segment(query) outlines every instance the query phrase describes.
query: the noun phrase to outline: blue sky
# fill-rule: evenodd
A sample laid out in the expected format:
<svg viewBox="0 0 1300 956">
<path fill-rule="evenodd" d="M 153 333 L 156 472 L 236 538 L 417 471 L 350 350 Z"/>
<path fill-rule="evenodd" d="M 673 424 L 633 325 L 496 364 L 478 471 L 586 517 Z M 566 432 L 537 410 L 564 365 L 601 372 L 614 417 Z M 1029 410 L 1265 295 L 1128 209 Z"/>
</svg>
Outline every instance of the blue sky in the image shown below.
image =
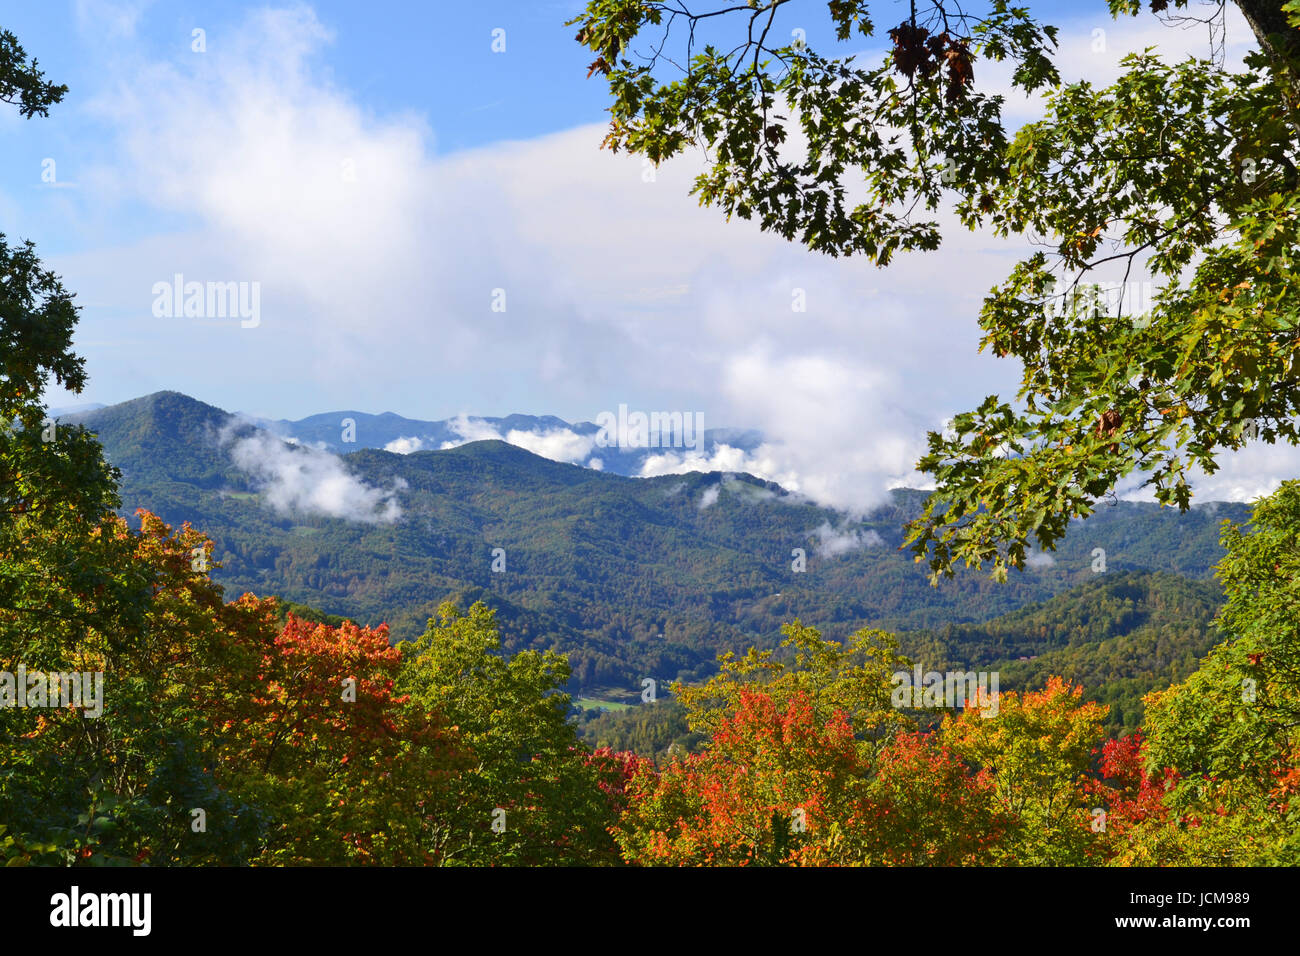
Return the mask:
<svg viewBox="0 0 1300 956">
<path fill-rule="evenodd" d="M 890 485 L 909 480 L 927 430 L 993 392 L 1013 392 L 1017 369 L 976 354 L 978 302 L 1025 248 L 956 230 L 939 253 L 901 258 L 886 272 L 852 260 L 827 260 L 698 206 L 688 195 L 695 159 L 682 156 L 648 179 L 639 159 L 601 153 L 606 87 L 584 77 L 589 57 L 564 24 L 582 5 L 544 2 L 196 3 L 171 0 L 52 0 L 6 6 L 1 21 L 70 93 L 46 120 L 0 116 L 0 231 L 32 240 L 83 305 L 77 346 L 88 362 L 91 385 L 80 398 L 54 393 L 51 404 L 119 401 L 161 389 L 178 389 L 222 407 L 279 419 L 344 408 L 428 418 L 525 412 L 588 420 L 619 406 L 704 413 L 706 426 L 757 427 L 772 439 L 762 454 L 700 464 L 749 470 L 845 506 L 868 504 Z M 1066 75 L 1106 80 L 1124 53 L 1154 43 L 1174 57 L 1206 51 L 1204 32 L 1177 31 L 1148 17 L 1117 24 L 1094 2 L 1033 4 L 1063 28 L 1060 62 Z M 259 322 L 155 315 L 154 286 L 179 274 L 187 281 L 257 284 Z M 1268 459 L 1220 475 L 1219 497 L 1246 497 L 1295 470 L 1293 461 Z M 829 33 L 818 3 L 792 4 L 781 28 L 801 27 L 815 46 Z M 907 6 L 896 0 L 877 6 L 878 33 L 901 19 Z M 1238 57 L 1249 38 L 1236 20 L 1229 22 L 1229 53 Z M 1035 117 L 1035 104 L 1017 101 L 1007 107 L 1013 122 Z M 999 85 L 1006 77 L 977 67 L 977 81 Z M 491 50 L 496 28 L 505 29 L 505 53 Z M 191 49 L 194 29 L 204 30 L 205 51 Z M 842 48 L 878 56 L 866 40 Z M 791 312 L 798 291 L 808 311 Z M 56 181 L 41 181 L 51 159 Z"/>
<path fill-rule="evenodd" d="M 415 109 L 426 115 L 437 134 L 437 149 L 451 151 L 507 139 L 527 138 L 603 119 L 608 101 L 602 83 L 584 78 L 591 55 L 572 40 L 576 29 L 562 25 L 582 10 L 584 3 L 516 0 L 477 0 L 473 3 L 426 0 L 421 2 L 323 0 L 309 4 L 321 21 L 336 32 L 327 57 L 332 79 L 378 113 Z M 189 53 L 192 28 L 203 27 L 214 44 L 230 33 L 242 30 L 250 4 L 162 0 L 146 3 L 52 1 L 6 4 L 3 24 L 44 62 L 49 75 L 82 91 L 96 87 L 103 62 L 123 38 L 110 24 L 131 22 L 131 48 L 145 56 L 163 60 Z M 812 44 L 829 36 L 823 3 L 795 5 L 782 18 L 804 27 Z M 1104 3 L 1052 1 L 1033 5 L 1047 17 L 1071 18 L 1083 14 L 1095 16 Z M 898 19 L 902 0 L 879 4 L 879 32 Z M 507 56 L 491 51 L 491 30 L 507 29 Z M 16 158 L 4 156 L 5 172 L 17 170 Z"/>
</svg>

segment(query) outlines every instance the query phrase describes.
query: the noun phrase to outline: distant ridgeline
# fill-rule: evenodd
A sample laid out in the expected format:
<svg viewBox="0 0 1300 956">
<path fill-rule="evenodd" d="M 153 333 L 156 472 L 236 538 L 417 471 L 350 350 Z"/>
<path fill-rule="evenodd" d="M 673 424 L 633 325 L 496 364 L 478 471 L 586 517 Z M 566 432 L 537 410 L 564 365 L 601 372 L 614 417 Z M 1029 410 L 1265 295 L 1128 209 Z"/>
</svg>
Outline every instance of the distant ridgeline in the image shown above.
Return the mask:
<svg viewBox="0 0 1300 956">
<path fill-rule="evenodd" d="M 746 452 L 757 449 L 763 437 L 757 431 L 725 428 L 704 428 L 703 414 L 629 410 L 624 404 L 616 410 L 600 413 L 594 422 L 569 423 L 557 417 L 515 414 L 503 417 L 462 418 L 433 421 L 411 419 L 391 413 L 371 414 L 355 411 L 326 412 L 295 421 L 250 418 L 245 420 L 284 439 L 342 454 L 368 448 L 403 452 L 437 450 L 474 440 L 497 438 L 533 450 L 546 446 L 562 453 L 564 460 L 584 465 L 596 458 L 599 469 L 626 476 L 640 475 L 647 458 L 661 454 L 665 449 L 711 455 L 721 444 Z"/>
<path fill-rule="evenodd" d="M 642 680 L 698 679 L 710 673 L 719 650 L 775 646 L 781 624 L 797 617 L 839 640 L 866 625 L 904 632 L 903 649 L 925 667 L 1006 664 L 1003 689 L 1038 680 L 1050 670 L 1106 687 L 1125 700 L 1127 725 L 1136 686 L 1182 675 L 1207 648 L 1218 589 L 1208 581 L 1219 555 L 1219 523 L 1248 519 L 1245 504 L 1211 504 L 1183 513 L 1139 503 L 1102 504 L 1094 516 L 1074 526 L 1058 551 L 1034 557 L 1033 567 L 1002 586 L 971 572 L 931 589 L 925 569 L 900 550 L 905 522 L 919 512 L 926 493 L 900 489 L 865 521 L 855 522 L 752 476 L 696 473 L 640 479 L 618 474 L 612 449 L 597 449 L 604 471 L 556 462 L 496 439 L 401 455 L 370 446 L 416 437 L 434 447 L 464 438 L 447 423 L 415 423 L 397 416 L 339 413 L 271 425 L 281 436 L 350 452 L 342 457 L 287 443 L 245 420 L 177 393 L 167 392 L 64 417 L 97 431 L 109 459 L 122 470 L 123 514 L 146 507 L 173 525 L 188 521 L 216 542 L 217 578 L 231 598 L 248 589 L 370 624 L 388 621 L 396 638 L 414 638 L 441 600 L 484 601 L 497 609 L 508 648 L 555 648 L 570 655 L 576 691 L 613 700 L 638 701 Z M 514 416 L 487 421 L 503 436 L 516 429 L 589 429 L 557 420 Z M 339 443 L 341 417 L 355 417 L 357 444 Z M 707 441 L 756 441 L 754 434 L 713 430 Z M 799 573 L 796 548 L 807 556 Z"/>
</svg>

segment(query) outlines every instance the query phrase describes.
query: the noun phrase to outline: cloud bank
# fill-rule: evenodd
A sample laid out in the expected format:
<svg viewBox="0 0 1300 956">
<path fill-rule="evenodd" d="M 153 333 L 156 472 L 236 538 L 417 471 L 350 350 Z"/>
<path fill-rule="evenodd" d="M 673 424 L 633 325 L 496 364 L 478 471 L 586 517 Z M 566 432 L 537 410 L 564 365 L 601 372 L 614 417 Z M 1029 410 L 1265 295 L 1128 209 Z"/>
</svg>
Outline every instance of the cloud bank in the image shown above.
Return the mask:
<svg viewBox="0 0 1300 956">
<path fill-rule="evenodd" d="M 350 473 L 341 458 L 329 452 L 307 446 L 292 446 L 264 431 L 258 430 L 244 437 L 225 436 L 231 461 L 257 483 L 261 501 L 278 513 L 317 515 L 371 524 L 396 522 L 402 514 L 396 493 L 407 485 L 400 478 L 393 488 L 385 490 L 370 486 Z"/>
<path fill-rule="evenodd" d="M 459 439 L 444 441 L 441 445 L 442 449 L 454 448 L 470 442 L 485 440 L 499 440 L 524 449 L 538 456 L 561 462 L 580 464 L 586 462 L 595 446 L 594 436 L 581 435 L 567 428 L 557 428 L 532 430 L 510 429 L 505 434 L 488 422 L 461 414 L 447 424 L 458 435 Z M 597 459 L 594 468 L 601 467 Z"/>
</svg>

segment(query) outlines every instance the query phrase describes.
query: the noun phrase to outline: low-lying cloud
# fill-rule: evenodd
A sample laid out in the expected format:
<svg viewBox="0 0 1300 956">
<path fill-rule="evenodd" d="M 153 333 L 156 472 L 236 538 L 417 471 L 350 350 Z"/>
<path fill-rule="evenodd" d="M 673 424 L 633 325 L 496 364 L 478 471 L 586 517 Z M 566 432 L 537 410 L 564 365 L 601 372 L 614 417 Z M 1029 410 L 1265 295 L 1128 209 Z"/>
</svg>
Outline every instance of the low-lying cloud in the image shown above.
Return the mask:
<svg viewBox="0 0 1300 956">
<path fill-rule="evenodd" d="M 788 490 L 798 491 L 799 474 L 781 465 L 775 447 L 764 443 L 751 453 L 727 444 L 718 444 L 709 452 L 667 450 L 649 455 L 642 461 L 638 477 L 654 477 L 695 472 L 745 473 L 780 484 Z"/>
<path fill-rule="evenodd" d="M 860 529 L 854 528 L 834 529 L 829 522 L 825 520 L 813 533 L 817 540 L 815 552 L 819 557 L 828 558 L 864 548 L 882 547 L 884 542 L 880 535 L 872 529 Z"/>
<path fill-rule="evenodd" d="M 400 437 L 389 442 L 384 446 L 384 450 L 390 452 L 405 455 L 420 451 L 427 447 L 424 439 L 413 436 L 411 437 Z"/>
<path fill-rule="evenodd" d="M 374 488 L 350 473 L 342 459 L 329 452 L 305 446 L 292 446 L 261 429 L 236 439 L 229 431 L 223 434 L 223 445 L 228 443 L 230 460 L 257 483 L 262 502 L 281 514 L 312 514 L 365 523 L 393 523 L 402 516 L 396 493 L 407 485 L 400 478 L 391 489 Z"/>
<path fill-rule="evenodd" d="M 524 449 L 539 456 L 555 461 L 580 464 L 587 460 L 596 445 L 593 436 L 579 434 L 570 429 L 558 427 L 534 430 L 511 429 L 504 434 L 491 423 L 461 414 L 447 423 L 460 438 L 443 442 L 440 448 L 445 449 L 455 448 L 470 442 L 486 440 L 499 440 Z M 600 469 L 601 464 L 597 463 L 592 466 Z"/>
<path fill-rule="evenodd" d="M 1025 563 L 1027 567 L 1033 570 L 1044 570 L 1055 566 L 1056 562 L 1052 555 L 1044 552 L 1032 551 L 1025 557 Z"/>
</svg>

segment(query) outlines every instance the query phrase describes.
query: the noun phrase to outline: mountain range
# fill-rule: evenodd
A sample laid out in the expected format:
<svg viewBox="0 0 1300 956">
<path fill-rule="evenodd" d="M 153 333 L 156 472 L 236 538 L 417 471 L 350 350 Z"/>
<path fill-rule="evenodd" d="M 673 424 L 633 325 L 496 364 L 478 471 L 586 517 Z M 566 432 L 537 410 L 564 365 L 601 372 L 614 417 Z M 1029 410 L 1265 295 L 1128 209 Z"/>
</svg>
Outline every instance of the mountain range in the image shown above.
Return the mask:
<svg viewBox="0 0 1300 956">
<path fill-rule="evenodd" d="M 407 418 L 391 412 L 374 414 L 351 410 L 320 413 L 294 421 L 237 416 L 285 440 L 343 454 L 362 449 L 381 449 L 403 453 L 426 450 L 442 450 L 476 440 L 500 439 L 551 458 L 595 467 L 625 476 L 640 476 L 649 461 L 666 450 L 659 447 L 638 447 L 600 444 L 601 426 L 593 422 L 569 422 L 557 417 L 514 414 L 503 417 L 482 417 L 462 415 L 455 418 L 431 421 Z M 724 446 L 746 453 L 757 449 L 764 438 L 758 431 L 726 428 L 704 429 L 697 448 L 688 449 L 680 445 L 667 448 L 681 456 L 690 451 L 708 460 Z"/>
<path fill-rule="evenodd" d="M 711 673 L 718 652 L 776 645 L 781 624 L 798 617 L 837 640 L 868 624 L 903 633 L 903 647 L 938 663 L 969 663 L 1050 661 L 1137 632 L 1170 601 L 1196 607 L 1171 648 L 1138 634 L 1122 652 L 1147 654 L 1141 669 L 1162 674 L 1208 643 L 1220 522 L 1247 520 L 1248 505 L 1215 502 L 1180 513 L 1150 504 L 1117 501 L 1074 525 L 1056 553 L 1036 555 L 1030 568 L 1000 585 L 973 571 L 934 587 L 902 545 L 904 523 L 922 509 L 926 492 L 900 489 L 864 519 L 826 508 L 751 475 L 711 472 L 641 478 L 551 460 L 497 439 L 398 454 L 377 445 L 413 435 L 441 445 L 451 425 L 386 415 L 334 412 L 293 422 L 258 423 L 171 391 L 130 401 L 59 418 L 97 432 L 108 459 L 121 470 L 122 514 L 146 507 L 173 525 L 188 521 L 215 541 L 216 577 L 231 597 L 248 590 L 373 625 L 386 621 L 397 639 L 416 637 L 439 602 L 484 600 L 497 609 L 508 648 L 554 648 L 570 655 L 577 692 L 613 700 L 636 696 L 643 678 L 695 680 Z M 1128 605 L 1104 630 L 1090 633 L 1061 608 L 1112 588 L 1109 607 Z M 499 430 L 575 428 L 557 418 L 514 416 L 482 420 Z M 338 456 L 327 437 L 348 416 L 356 420 L 356 448 Z M 1084 671 L 1097 672 L 1097 662 L 1072 661 Z"/>
</svg>

